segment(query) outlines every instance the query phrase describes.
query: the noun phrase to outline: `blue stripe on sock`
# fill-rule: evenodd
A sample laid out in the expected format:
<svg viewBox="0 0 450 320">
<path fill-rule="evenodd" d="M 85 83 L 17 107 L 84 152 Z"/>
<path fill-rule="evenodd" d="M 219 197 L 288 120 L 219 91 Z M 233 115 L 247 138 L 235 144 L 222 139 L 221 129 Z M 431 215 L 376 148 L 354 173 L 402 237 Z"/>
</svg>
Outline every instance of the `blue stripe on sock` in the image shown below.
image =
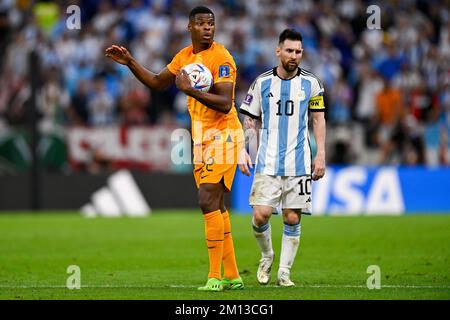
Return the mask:
<svg viewBox="0 0 450 320">
<path fill-rule="evenodd" d="M 268 223 L 259 227 L 256 226 L 252 224 L 253 230 L 256 232 L 261 233 L 265 231 L 269 228 L 270 224 Z"/>
<path fill-rule="evenodd" d="M 301 230 L 301 225 L 299 224 L 292 225 L 284 223 L 283 228 L 283 233 L 288 236 L 294 236 L 292 237 L 300 236 Z"/>
</svg>

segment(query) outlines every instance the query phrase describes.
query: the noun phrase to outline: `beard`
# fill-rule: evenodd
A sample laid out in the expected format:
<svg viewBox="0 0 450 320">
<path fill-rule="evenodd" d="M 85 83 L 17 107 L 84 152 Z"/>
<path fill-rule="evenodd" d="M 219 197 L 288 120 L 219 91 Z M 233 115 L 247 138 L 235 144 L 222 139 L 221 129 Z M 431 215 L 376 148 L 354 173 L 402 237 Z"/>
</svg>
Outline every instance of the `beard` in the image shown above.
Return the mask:
<svg viewBox="0 0 450 320">
<path fill-rule="evenodd" d="M 286 72 L 292 72 L 298 68 L 298 63 L 292 64 L 288 62 L 284 62 L 286 63 L 282 63 L 282 65 Z"/>
</svg>

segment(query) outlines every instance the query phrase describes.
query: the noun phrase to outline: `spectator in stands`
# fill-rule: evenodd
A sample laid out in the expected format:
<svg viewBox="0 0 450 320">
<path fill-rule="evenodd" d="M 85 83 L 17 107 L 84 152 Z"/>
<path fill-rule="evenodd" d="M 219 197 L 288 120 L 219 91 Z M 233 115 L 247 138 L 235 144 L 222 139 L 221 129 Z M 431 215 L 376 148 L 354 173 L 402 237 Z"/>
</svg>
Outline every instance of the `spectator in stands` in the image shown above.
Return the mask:
<svg viewBox="0 0 450 320">
<path fill-rule="evenodd" d="M 47 75 L 44 84 L 39 92 L 37 103 L 37 107 L 41 116 L 39 123 L 41 133 L 53 133 L 56 131 L 61 131 L 64 124 L 65 124 L 67 116 L 67 111 L 70 101 L 70 97 L 67 91 L 61 86 L 61 82 L 58 77 L 58 72 L 55 70 L 50 70 Z"/>
<path fill-rule="evenodd" d="M 73 96 L 71 102 L 70 107 L 68 111 L 69 123 L 73 125 L 77 125 L 86 126 L 89 120 L 88 101 L 89 90 L 90 82 L 86 80 L 79 82 L 76 92 Z"/>
<path fill-rule="evenodd" d="M 379 158 L 378 163 L 423 163 L 436 165 L 449 162 L 450 100 L 448 80 L 450 76 L 450 11 L 444 2 L 404 2 L 387 1 L 382 3 L 383 11 L 380 30 L 368 30 L 366 22 L 366 2 L 358 0 L 351 0 L 333 3 L 328 1 L 250 0 L 241 4 L 236 1 L 217 1 L 212 4 L 222 31 L 216 39 L 231 49 L 238 66 L 237 100 L 242 99 L 241 86 L 248 87 L 254 76 L 276 65 L 276 61 L 271 60 L 274 34 L 287 27 L 292 27 L 302 32 L 306 51 L 302 67 L 309 69 L 322 79 L 328 90 L 330 126 L 346 127 L 347 133 L 331 148 L 340 150 L 347 145 L 346 137 L 363 136 L 363 142 L 351 160 L 360 165 Z M 177 122 L 181 126 L 189 125 L 184 110 L 177 107 L 182 97 L 174 86 L 164 93 L 144 92 L 129 84 L 131 74 L 124 68 L 105 64 L 102 51 L 107 43 L 119 42 L 131 48 L 150 69 L 158 69 L 167 64 L 182 44 L 189 44 L 189 39 L 184 31 L 186 23 L 185 13 L 191 5 L 191 0 L 163 1 L 138 0 L 124 1 L 81 1 L 82 30 L 67 30 L 65 18 L 67 6 L 65 2 L 42 1 L 38 4 L 31 1 L 3 1 L 0 5 L 0 112 L 3 122 L 15 127 L 24 125 L 27 120 L 26 104 L 30 95 L 27 79 L 30 49 L 36 49 L 41 58 L 43 73 L 54 68 L 62 73 L 54 80 L 42 80 L 39 96 L 46 97 L 41 109 L 45 118 L 60 106 L 67 106 L 68 125 L 160 124 Z M 399 146 L 400 141 L 409 146 L 392 158 L 386 155 L 386 150 Z M 62 95 L 58 98 L 51 94 L 56 92 Z M 418 130 L 411 131 L 411 122 Z"/>
<path fill-rule="evenodd" d="M 117 116 L 116 111 L 116 106 L 115 102 L 113 98 L 106 89 L 104 78 L 98 77 L 94 81 L 93 87 L 94 87 L 93 91 L 89 95 L 87 106 L 88 108 L 88 123 L 92 126 L 105 126 L 114 124 Z"/>
</svg>

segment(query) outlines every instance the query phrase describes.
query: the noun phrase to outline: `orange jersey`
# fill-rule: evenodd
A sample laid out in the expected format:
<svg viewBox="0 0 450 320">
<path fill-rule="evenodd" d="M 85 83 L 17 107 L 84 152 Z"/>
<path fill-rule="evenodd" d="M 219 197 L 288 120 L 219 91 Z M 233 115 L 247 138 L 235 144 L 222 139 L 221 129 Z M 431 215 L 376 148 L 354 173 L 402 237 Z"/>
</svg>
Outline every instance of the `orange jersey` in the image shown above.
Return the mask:
<svg viewBox="0 0 450 320">
<path fill-rule="evenodd" d="M 204 183 L 219 183 L 223 181 L 226 191 L 230 191 L 234 178 L 239 153 L 244 143 L 244 134 L 235 108 L 234 99 L 236 80 L 236 66 L 233 58 L 223 45 L 213 42 L 210 48 L 195 54 L 192 45 L 181 50 L 167 67 L 171 73 L 176 74 L 185 66 L 194 63 L 200 63 L 207 67 L 211 72 L 214 84 L 228 82 L 233 84 L 232 108 L 227 114 L 209 108 L 188 95 L 187 102 L 192 124 L 192 136 L 194 144 L 193 154 L 194 158 L 194 175 L 197 187 Z"/>
<path fill-rule="evenodd" d="M 226 48 L 221 44 L 214 42 L 210 48 L 195 54 L 191 45 L 181 50 L 173 59 L 167 67 L 171 73 L 176 74 L 185 66 L 194 63 L 200 63 L 206 66 L 212 72 L 214 84 L 225 82 L 229 82 L 233 84 L 233 88 L 232 107 L 228 114 L 216 111 L 207 107 L 195 99 L 188 96 L 187 102 L 192 124 L 192 134 L 194 141 L 198 142 L 201 137 L 202 144 L 208 143 L 206 142 L 214 139 L 214 137 L 209 137 L 209 134 L 204 135 L 206 131 L 212 132 L 217 130 L 223 133 L 229 130 L 242 129 L 235 107 L 234 100 L 234 94 L 236 82 L 236 66 L 233 58 Z"/>
</svg>

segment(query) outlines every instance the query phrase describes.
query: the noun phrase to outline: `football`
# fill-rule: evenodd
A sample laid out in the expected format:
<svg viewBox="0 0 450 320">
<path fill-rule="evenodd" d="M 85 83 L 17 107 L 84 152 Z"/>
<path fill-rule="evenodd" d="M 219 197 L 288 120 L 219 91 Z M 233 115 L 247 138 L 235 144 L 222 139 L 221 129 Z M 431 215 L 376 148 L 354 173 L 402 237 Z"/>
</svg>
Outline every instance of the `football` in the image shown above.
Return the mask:
<svg viewBox="0 0 450 320">
<path fill-rule="evenodd" d="M 204 92 L 208 92 L 213 84 L 213 79 L 212 75 L 210 71 L 207 67 L 202 64 L 198 63 L 193 63 L 188 65 L 183 68 L 188 74 L 190 78 L 191 84 L 194 89 L 199 90 Z"/>
</svg>

